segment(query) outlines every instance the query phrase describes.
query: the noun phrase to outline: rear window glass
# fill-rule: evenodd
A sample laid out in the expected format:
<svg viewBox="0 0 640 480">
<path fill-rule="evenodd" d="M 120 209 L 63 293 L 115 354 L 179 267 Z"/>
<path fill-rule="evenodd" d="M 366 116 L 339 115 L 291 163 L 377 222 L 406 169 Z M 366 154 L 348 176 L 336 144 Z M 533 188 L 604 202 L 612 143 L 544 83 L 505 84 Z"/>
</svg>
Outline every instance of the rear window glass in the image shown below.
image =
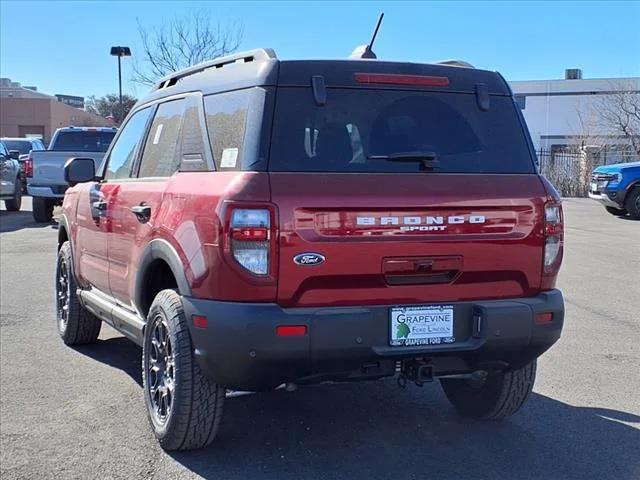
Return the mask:
<svg viewBox="0 0 640 480">
<path fill-rule="evenodd" d="M 58 133 L 51 149 L 57 151 L 75 151 L 98 152 L 106 152 L 111 142 L 115 135 L 115 131 L 79 131 L 73 132 L 67 131 Z"/>
<path fill-rule="evenodd" d="M 311 88 L 278 88 L 269 165 L 270 171 L 313 172 L 418 172 L 422 170 L 425 157 L 431 159 L 428 169 L 435 172 L 456 173 L 535 173 L 535 168 L 512 98 L 503 96 L 491 96 L 489 111 L 479 109 L 475 94 L 365 89 L 327 89 L 327 103 L 322 106 L 316 105 Z M 427 154 L 419 158 L 411 158 L 410 154 Z M 383 157 L 394 156 L 395 162 Z"/>
<path fill-rule="evenodd" d="M 18 150 L 21 155 L 29 153 L 32 149 L 32 145 L 30 141 L 14 140 L 6 140 L 4 142 L 6 147 L 9 151 L 14 150 Z"/>
</svg>

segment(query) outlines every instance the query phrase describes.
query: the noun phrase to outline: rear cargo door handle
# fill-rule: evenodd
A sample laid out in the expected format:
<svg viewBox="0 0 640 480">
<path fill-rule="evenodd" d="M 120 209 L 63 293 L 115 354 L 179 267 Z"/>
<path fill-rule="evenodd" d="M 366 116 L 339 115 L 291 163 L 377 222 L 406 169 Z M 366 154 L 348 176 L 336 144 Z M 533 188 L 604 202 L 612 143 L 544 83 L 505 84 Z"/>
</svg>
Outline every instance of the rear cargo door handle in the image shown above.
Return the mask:
<svg viewBox="0 0 640 480">
<path fill-rule="evenodd" d="M 149 221 L 151 214 L 151 207 L 147 205 L 142 204 L 136 206 L 130 207 L 130 211 L 135 215 L 140 223 L 145 223 Z"/>
<path fill-rule="evenodd" d="M 427 284 L 450 283 L 459 275 L 462 268 L 462 256 L 433 256 L 431 257 L 393 257 L 383 259 L 382 272 L 386 282 L 390 285 L 408 285 Z"/>
</svg>

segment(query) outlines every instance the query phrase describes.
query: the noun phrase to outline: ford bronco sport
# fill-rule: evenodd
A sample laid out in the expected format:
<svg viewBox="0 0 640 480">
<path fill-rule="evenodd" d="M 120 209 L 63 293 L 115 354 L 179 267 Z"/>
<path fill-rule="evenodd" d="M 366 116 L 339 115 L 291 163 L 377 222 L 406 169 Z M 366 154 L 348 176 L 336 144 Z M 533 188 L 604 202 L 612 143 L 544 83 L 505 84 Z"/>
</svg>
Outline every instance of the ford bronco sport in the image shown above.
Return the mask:
<svg viewBox="0 0 640 480">
<path fill-rule="evenodd" d="M 210 444 L 217 432 L 227 389 L 256 391 L 307 383 L 366 380 L 397 376 L 400 384 L 439 380 L 449 400 L 463 416 L 494 420 L 516 413 L 532 390 L 537 358 L 560 337 L 564 315 L 563 297 L 554 287 L 563 252 L 563 216 L 558 193 L 537 171 L 530 137 L 506 81 L 497 73 L 459 66 L 362 60 L 316 61 L 279 61 L 271 50 L 257 50 L 198 65 L 160 80 L 151 94 L 132 109 L 96 173 L 91 159 L 73 158 L 65 166 L 67 189 L 60 219 L 56 288 L 58 331 L 67 345 L 96 341 L 103 320 L 142 347 L 143 392 L 152 430 L 164 449 L 190 449 Z"/>
</svg>

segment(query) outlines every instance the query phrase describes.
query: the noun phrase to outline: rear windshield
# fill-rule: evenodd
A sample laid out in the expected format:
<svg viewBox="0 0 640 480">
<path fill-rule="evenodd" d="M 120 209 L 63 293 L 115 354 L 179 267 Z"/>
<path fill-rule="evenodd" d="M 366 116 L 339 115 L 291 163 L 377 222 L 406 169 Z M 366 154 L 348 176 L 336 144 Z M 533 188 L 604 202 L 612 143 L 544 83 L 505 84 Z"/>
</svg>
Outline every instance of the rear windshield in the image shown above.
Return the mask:
<svg viewBox="0 0 640 480">
<path fill-rule="evenodd" d="M 269 165 L 270 171 L 308 172 L 417 172 L 426 170 L 447 173 L 535 173 L 534 163 L 512 99 L 504 96 L 491 96 L 489 109 L 485 111 L 479 109 L 476 94 L 364 89 L 328 88 L 326 105 L 317 106 L 311 88 L 295 87 L 278 88 Z"/>
<path fill-rule="evenodd" d="M 30 141 L 24 140 L 5 140 L 4 142 L 6 147 L 8 151 L 15 150 L 19 151 L 20 155 L 28 154 L 32 149 L 32 145 Z"/>
<path fill-rule="evenodd" d="M 51 150 L 60 151 L 75 151 L 98 152 L 105 152 L 115 135 L 115 131 L 79 131 L 73 132 L 67 131 L 65 132 L 59 132 L 54 143 L 51 147 Z"/>
</svg>

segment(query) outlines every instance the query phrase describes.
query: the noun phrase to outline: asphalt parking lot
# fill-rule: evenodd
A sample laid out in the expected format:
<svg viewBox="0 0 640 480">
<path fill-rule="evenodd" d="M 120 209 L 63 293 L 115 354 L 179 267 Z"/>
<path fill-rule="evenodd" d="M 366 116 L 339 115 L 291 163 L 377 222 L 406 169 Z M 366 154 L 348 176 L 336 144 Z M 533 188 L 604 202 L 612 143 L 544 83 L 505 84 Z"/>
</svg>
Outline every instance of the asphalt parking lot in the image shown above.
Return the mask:
<svg viewBox="0 0 640 480">
<path fill-rule="evenodd" d="M 0 368 L 0 475 L 3 479 L 32 478 L 121 478 L 310 479 L 449 479 L 596 479 L 637 480 L 640 474 L 640 222 L 612 217 L 590 199 L 565 199 L 566 235 L 565 260 L 558 284 L 565 294 L 567 314 L 563 338 L 540 360 L 534 393 L 522 411 L 503 423 L 468 422 L 456 416 L 437 384 L 400 390 L 394 381 L 345 385 L 324 385 L 228 399 L 220 435 L 210 448 L 200 451 L 166 454 L 158 447 L 148 426 L 142 398 L 139 348 L 105 326 L 96 345 L 68 349 L 57 336 L 53 303 L 56 226 L 33 223 L 28 198 L 21 213 L 0 212 L 1 289 Z"/>
</svg>

